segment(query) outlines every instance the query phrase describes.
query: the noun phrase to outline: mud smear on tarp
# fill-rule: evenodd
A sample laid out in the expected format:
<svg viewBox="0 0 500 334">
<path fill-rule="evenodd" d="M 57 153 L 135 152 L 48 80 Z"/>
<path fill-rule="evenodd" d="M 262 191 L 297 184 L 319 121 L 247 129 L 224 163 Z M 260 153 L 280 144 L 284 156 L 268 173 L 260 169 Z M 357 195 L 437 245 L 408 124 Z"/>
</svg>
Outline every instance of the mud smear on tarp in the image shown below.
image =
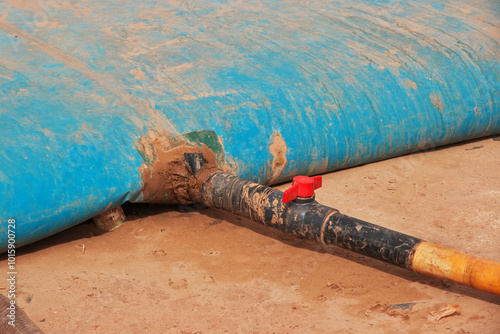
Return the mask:
<svg viewBox="0 0 500 334">
<path fill-rule="evenodd" d="M 3 31 L 51 57 L 55 60 L 60 62 L 66 66 L 79 72 L 101 86 L 107 91 L 115 95 L 123 104 L 136 110 L 140 115 L 144 116 L 144 119 L 133 117 L 131 119 L 137 126 L 144 127 L 150 124 L 170 132 L 175 133 L 175 127 L 167 118 L 164 114 L 150 106 L 149 101 L 139 98 L 130 93 L 127 86 L 123 85 L 120 81 L 106 73 L 102 73 L 94 69 L 88 64 L 72 54 L 66 52 L 56 45 L 47 42 L 27 32 L 15 25 L 0 19 L 0 31 Z"/>
<path fill-rule="evenodd" d="M 272 184 L 278 179 L 287 163 L 286 153 L 288 149 L 286 143 L 280 133 L 275 132 L 272 138 L 272 142 L 269 146 L 270 153 L 274 157 L 271 165 L 272 171 L 272 177 L 268 184 Z"/>
<path fill-rule="evenodd" d="M 199 143 L 199 147 L 185 139 L 178 137 L 168 137 L 164 135 L 160 135 L 151 130 L 137 142 L 137 149 L 144 160 L 144 164 L 139 168 L 144 184 L 142 201 L 152 203 L 179 204 L 189 204 L 198 199 L 202 184 L 208 179 L 209 175 L 220 170 L 217 166 L 216 158 L 214 152 L 203 143 Z M 185 161 L 184 153 L 202 153 L 204 160 L 204 168 L 195 175 L 191 173 Z"/>
</svg>

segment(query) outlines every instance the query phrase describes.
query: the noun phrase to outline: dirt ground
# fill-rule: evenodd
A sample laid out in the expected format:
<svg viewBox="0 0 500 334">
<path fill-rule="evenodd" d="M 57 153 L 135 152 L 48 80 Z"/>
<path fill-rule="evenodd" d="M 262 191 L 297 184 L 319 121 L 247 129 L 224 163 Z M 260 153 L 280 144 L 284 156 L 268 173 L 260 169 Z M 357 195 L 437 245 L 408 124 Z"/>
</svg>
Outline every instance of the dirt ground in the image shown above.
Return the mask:
<svg viewBox="0 0 500 334">
<path fill-rule="evenodd" d="M 211 209 L 199 211 L 189 207 L 130 204 L 124 206 L 129 220 L 114 231 L 102 234 L 90 221 L 22 249 L 16 259 L 18 270 L 18 303 L 36 324 L 47 333 L 382 333 L 500 333 L 500 297 L 424 276 L 332 246 L 322 246 L 310 241 L 294 239 L 278 231 L 226 213 Z M 317 191 L 317 200 L 350 215 L 422 238 L 437 244 L 500 262 L 500 142 L 497 137 L 481 140 L 411 155 L 324 175 L 324 186 Z M 459 304 L 460 312 L 434 322 L 428 321 L 428 314 L 447 304 Z M 278 189 L 285 190 L 290 185 L 280 185 Z M 5 255 L 0 266 L 6 268 Z"/>
</svg>

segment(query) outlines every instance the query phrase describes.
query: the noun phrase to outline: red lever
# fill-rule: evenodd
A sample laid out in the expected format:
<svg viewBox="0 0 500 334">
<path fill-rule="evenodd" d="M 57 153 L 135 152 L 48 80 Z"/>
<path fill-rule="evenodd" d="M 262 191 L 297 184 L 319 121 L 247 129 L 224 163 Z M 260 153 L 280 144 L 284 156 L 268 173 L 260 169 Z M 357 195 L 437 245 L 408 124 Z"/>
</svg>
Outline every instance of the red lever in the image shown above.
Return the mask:
<svg viewBox="0 0 500 334">
<path fill-rule="evenodd" d="M 283 197 L 283 203 L 287 203 L 294 200 L 298 197 L 303 197 L 308 198 L 314 196 L 314 190 L 320 188 L 322 185 L 322 176 L 307 177 L 309 176 L 295 176 L 293 180 L 292 186 L 284 192 Z"/>
</svg>

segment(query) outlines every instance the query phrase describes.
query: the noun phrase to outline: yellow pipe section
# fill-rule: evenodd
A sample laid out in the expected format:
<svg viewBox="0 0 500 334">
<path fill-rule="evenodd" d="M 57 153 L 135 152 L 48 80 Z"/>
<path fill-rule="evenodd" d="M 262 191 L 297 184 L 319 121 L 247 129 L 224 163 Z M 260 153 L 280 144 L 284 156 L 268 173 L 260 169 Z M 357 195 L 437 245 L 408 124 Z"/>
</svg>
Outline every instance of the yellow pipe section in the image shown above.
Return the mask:
<svg viewBox="0 0 500 334">
<path fill-rule="evenodd" d="M 450 281 L 484 291 L 500 295 L 500 263 L 468 255 L 427 242 L 423 241 L 417 245 L 412 262 L 412 268 L 417 272 L 441 279 Z"/>
</svg>

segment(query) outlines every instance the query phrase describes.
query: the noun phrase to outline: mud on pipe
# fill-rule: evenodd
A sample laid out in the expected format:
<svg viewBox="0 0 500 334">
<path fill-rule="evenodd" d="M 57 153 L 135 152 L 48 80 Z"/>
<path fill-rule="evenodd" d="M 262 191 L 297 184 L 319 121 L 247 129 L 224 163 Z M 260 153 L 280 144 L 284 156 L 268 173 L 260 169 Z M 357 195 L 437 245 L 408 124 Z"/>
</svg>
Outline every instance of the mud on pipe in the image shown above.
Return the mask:
<svg viewBox="0 0 500 334">
<path fill-rule="evenodd" d="M 422 240 L 405 234 L 387 229 L 364 221 L 341 214 L 338 210 L 318 203 L 312 198 L 298 198 L 291 202 L 283 203 L 283 192 L 264 186 L 249 182 L 225 173 L 217 173 L 211 177 L 202 190 L 202 200 L 205 205 L 220 208 L 260 223 L 278 228 L 287 233 L 296 237 L 316 240 L 324 244 L 334 244 L 350 250 L 406 268 L 411 268 L 414 249 Z"/>
<path fill-rule="evenodd" d="M 284 193 L 269 187 L 250 182 L 222 172 L 215 172 L 204 182 L 196 200 L 208 206 L 225 210 L 263 224 L 272 226 L 296 237 L 312 239 L 322 243 L 335 245 L 405 268 L 434 277 L 447 280 L 480 290 L 500 295 L 500 263 L 478 258 L 432 244 L 418 238 L 366 222 L 340 213 L 335 209 L 315 202 L 314 196 L 298 198 L 285 204 L 283 198 Z"/>
</svg>

